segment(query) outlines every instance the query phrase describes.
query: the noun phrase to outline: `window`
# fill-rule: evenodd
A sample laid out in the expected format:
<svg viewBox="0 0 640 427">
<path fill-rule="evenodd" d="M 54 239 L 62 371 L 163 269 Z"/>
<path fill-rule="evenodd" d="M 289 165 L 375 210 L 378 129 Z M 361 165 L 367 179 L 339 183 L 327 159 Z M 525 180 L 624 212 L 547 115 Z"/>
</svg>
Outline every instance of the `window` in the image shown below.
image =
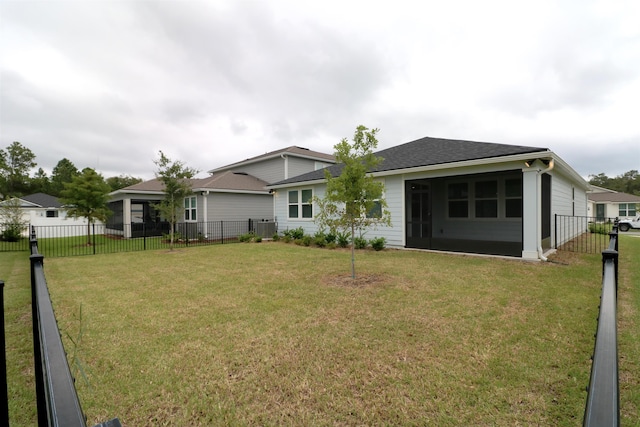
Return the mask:
<svg viewBox="0 0 640 427">
<path fill-rule="evenodd" d="M 468 183 L 453 183 L 448 185 L 448 209 L 450 218 L 468 218 Z"/>
<path fill-rule="evenodd" d="M 58 211 L 54 210 L 47 210 L 46 213 L 46 217 L 49 218 L 57 218 L 59 215 Z"/>
<path fill-rule="evenodd" d="M 491 181 L 479 181 L 475 183 L 475 218 L 497 218 L 498 214 L 498 188 L 497 181 L 493 180 Z"/>
<path fill-rule="evenodd" d="M 313 218 L 313 208 L 312 201 L 313 193 L 311 189 L 305 189 L 301 190 L 292 190 L 288 192 L 288 210 L 289 218 Z"/>
<path fill-rule="evenodd" d="M 622 203 L 620 204 L 619 205 L 619 216 L 622 217 L 635 217 L 636 215 L 636 204 L 632 203 L 630 204 Z"/>
<path fill-rule="evenodd" d="M 378 200 L 377 200 L 373 202 L 373 205 L 371 209 L 367 212 L 366 217 L 369 218 L 382 218 L 382 203 Z"/>
<path fill-rule="evenodd" d="M 516 179 L 506 179 L 504 184 L 505 188 L 505 218 L 522 218 L 522 180 L 518 178 Z"/>
<path fill-rule="evenodd" d="M 185 221 L 197 221 L 197 200 L 196 196 L 191 196 L 193 197 L 188 197 L 184 199 L 185 217 Z"/>
</svg>

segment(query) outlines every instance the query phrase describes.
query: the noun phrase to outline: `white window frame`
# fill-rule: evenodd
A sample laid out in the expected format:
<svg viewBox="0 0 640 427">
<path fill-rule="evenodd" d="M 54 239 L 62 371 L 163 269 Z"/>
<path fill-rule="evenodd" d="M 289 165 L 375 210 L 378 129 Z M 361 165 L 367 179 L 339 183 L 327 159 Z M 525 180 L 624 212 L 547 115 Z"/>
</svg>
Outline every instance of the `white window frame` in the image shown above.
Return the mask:
<svg viewBox="0 0 640 427">
<path fill-rule="evenodd" d="M 184 199 L 184 218 L 185 222 L 197 222 L 197 196 L 189 196 Z"/>
<path fill-rule="evenodd" d="M 314 216 L 312 199 L 314 194 L 312 188 L 302 188 L 304 189 L 292 190 L 287 190 L 287 217 L 290 219 L 313 220 Z M 308 192 L 306 191 L 311 191 L 311 195 L 306 202 L 303 202 L 303 192 Z M 305 207 L 310 207 L 311 212 L 311 216 L 304 216 Z M 296 216 L 291 216 L 291 208 L 296 206 Z M 296 200 L 292 202 L 292 194 L 296 194 Z"/>
</svg>

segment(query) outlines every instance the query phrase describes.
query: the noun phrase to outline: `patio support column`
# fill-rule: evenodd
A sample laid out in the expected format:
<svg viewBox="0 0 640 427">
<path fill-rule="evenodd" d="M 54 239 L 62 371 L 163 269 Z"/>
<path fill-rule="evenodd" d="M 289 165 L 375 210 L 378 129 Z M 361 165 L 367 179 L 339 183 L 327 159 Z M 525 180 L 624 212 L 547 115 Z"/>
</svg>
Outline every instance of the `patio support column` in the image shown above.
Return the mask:
<svg viewBox="0 0 640 427">
<path fill-rule="evenodd" d="M 541 233 L 539 226 L 538 216 L 540 211 L 538 192 L 542 190 L 538 186 L 538 168 L 534 166 L 523 169 L 523 178 L 522 182 L 523 188 L 523 210 L 522 217 L 523 242 L 522 259 L 538 260 L 538 244 Z"/>
<path fill-rule="evenodd" d="M 131 213 L 131 199 L 127 197 L 123 199 L 123 213 L 124 235 L 125 238 L 132 238 L 131 231 L 132 224 Z"/>
<path fill-rule="evenodd" d="M 210 193 L 208 190 L 202 192 L 203 204 L 203 214 L 202 219 L 204 230 L 202 230 L 202 234 L 203 234 L 205 239 L 209 238 L 208 237 L 208 198 Z"/>
</svg>

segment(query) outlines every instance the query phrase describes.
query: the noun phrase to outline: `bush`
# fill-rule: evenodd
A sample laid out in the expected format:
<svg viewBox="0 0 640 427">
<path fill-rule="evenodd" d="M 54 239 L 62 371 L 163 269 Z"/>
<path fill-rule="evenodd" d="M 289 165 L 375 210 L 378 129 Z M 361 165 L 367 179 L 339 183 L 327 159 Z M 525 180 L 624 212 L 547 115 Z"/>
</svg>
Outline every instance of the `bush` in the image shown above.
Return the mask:
<svg viewBox="0 0 640 427">
<path fill-rule="evenodd" d="M 337 237 L 335 233 L 330 232 L 325 235 L 325 240 L 327 244 L 335 243 Z"/>
<path fill-rule="evenodd" d="M 327 241 L 326 239 L 326 235 L 322 232 L 317 232 L 313 237 L 313 242 L 316 246 L 321 247 L 321 248 L 326 246 Z"/>
<path fill-rule="evenodd" d="M 350 233 L 347 232 L 343 233 L 338 232 L 336 236 L 337 242 L 337 246 L 343 248 L 345 248 L 349 246 L 350 240 Z"/>
<path fill-rule="evenodd" d="M 299 228 L 284 231 L 282 235 L 287 236 L 294 240 L 302 239 L 304 235 L 304 229 L 301 227 L 297 227 Z"/>
<path fill-rule="evenodd" d="M 355 249 L 364 249 L 366 248 L 368 243 L 366 239 L 363 237 L 355 237 L 354 240 L 354 245 Z"/>
<path fill-rule="evenodd" d="M 591 233 L 602 234 L 608 235 L 609 233 L 612 229 L 612 224 L 610 223 L 590 223 L 589 226 L 589 230 Z"/>
<path fill-rule="evenodd" d="M 262 241 L 262 237 L 257 235 L 253 232 L 249 232 L 238 237 L 239 242 L 254 242 L 258 243 Z"/>
<path fill-rule="evenodd" d="M 1 240 L 9 242 L 15 242 L 19 241 L 22 237 L 22 231 L 23 227 L 19 225 L 9 224 L 5 230 L 4 230 L 0 236 Z"/>
<path fill-rule="evenodd" d="M 285 243 L 290 243 L 292 240 L 290 236 L 286 235 L 285 234 L 282 238 L 282 241 Z"/>
<path fill-rule="evenodd" d="M 369 242 L 371 246 L 375 251 L 379 251 L 385 248 L 386 243 L 386 239 L 383 237 L 377 237 L 372 239 Z"/>
<path fill-rule="evenodd" d="M 304 235 L 301 240 L 302 240 L 302 244 L 305 246 L 310 246 L 313 240 L 312 236 L 308 235 Z"/>
<path fill-rule="evenodd" d="M 280 237 L 278 233 L 274 233 L 273 237 L 272 235 L 272 239 L 275 243 L 276 242 L 280 240 Z"/>
</svg>

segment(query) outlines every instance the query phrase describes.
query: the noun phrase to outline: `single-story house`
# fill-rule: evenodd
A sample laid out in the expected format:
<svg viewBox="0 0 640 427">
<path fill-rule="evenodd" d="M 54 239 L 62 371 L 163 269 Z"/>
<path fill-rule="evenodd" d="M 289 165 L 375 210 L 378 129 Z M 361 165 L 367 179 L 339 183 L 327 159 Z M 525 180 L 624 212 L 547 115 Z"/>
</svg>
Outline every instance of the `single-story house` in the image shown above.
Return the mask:
<svg viewBox="0 0 640 427">
<path fill-rule="evenodd" d="M 619 192 L 596 186 L 592 186 L 592 190 L 588 194 L 588 215 L 594 217 L 599 221 L 602 221 L 611 218 L 629 219 L 634 218 L 639 211 L 640 203 L 640 196 Z"/>
<path fill-rule="evenodd" d="M 545 148 L 426 137 L 374 153 L 383 159 L 380 165 L 370 172 L 375 179 L 383 182 L 392 225 L 364 231 L 367 238 L 384 237 L 389 247 L 399 247 L 513 256 L 525 259 L 545 259 L 545 252 L 554 247 L 554 243 L 553 222 L 554 215 L 586 216 L 588 183 L 555 153 Z M 313 196 L 323 197 L 326 186 L 323 169 L 279 181 L 268 186 L 274 193 L 275 216 L 279 230 L 303 227 L 306 233 L 312 234 L 319 230 L 314 222 L 315 208 L 312 201 Z M 341 165 L 337 164 L 327 168 L 335 177 L 339 174 Z M 584 231 L 574 230 L 576 235 Z"/>
<path fill-rule="evenodd" d="M 16 198 L 20 207 L 23 211 L 23 221 L 29 225 L 36 227 L 36 232 L 39 237 L 64 237 L 82 235 L 86 232 L 87 219 L 83 218 L 78 218 L 68 217 L 65 208 L 57 197 L 42 193 L 37 193 Z M 28 236 L 28 231 L 25 231 L 24 235 Z M 0 203 L 0 205 L 5 204 L 6 200 Z"/>
<path fill-rule="evenodd" d="M 268 228 L 263 224 L 262 233 L 267 237 L 275 232 L 273 196 L 267 187 L 269 183 L 285 179 L 294 175 L 316 170 L 335 163 L 334 156 L 317 152 L 301 147 L 292 146 L 207 171 L 211 175 L 205 178 L 191 180 L 193 195 L 185 199 L 184 217 L 180 221 L 179 229 L 187 229 L 190 236 L 194 234 L 205 238 L 218 238 L 224 232 L 219 222 L 248 222 L 250 229 L 252 223 L 272 223 Z M 168 225 L 154 207 L 164 196 L 163 185 L 158 179 L 151 179 L 110 193 L 110 207 L 113 212 L 108 224 L 108 232 L 126 237 L 160 234 L 168 231 Z M 248 231 L 238 229 L 238 233 Z"/>
</svg>

